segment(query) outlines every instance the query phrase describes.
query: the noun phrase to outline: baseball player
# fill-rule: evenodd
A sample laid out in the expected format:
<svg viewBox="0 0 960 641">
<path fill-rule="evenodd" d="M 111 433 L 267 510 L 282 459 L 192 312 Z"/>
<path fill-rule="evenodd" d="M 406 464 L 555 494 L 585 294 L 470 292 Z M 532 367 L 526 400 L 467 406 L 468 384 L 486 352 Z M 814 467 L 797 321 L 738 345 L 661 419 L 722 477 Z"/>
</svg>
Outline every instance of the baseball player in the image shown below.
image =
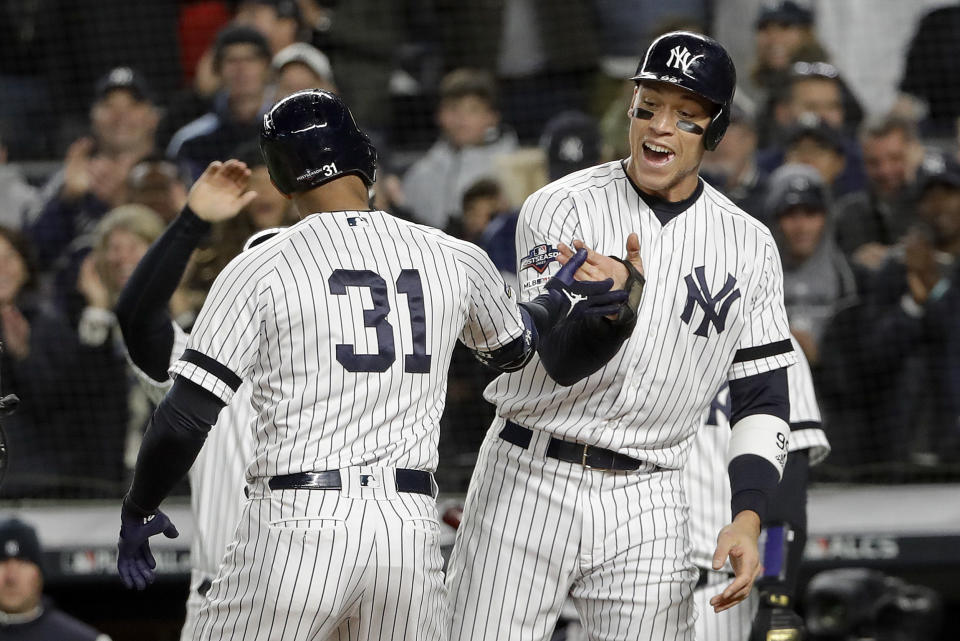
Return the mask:
<svg viewBox="0 0 960 641">
<path fill-rule="evenodd" d="M 430 228 L 408 223 L 368 208 L 368 190 L 375 180 L 376 152 L 341 100 L 329 92 L 309 89 L 282 99 L 264 117 L 259 142 L 274 184 L 293 199 L 304 220 L 236 257 L 214 282 L 182 356 L 172 367 L 173 385 L 156 410 L 142 444 L 132 484 L 121 511 L 118 569 L 128 587 L 144 588 L 154 577 L 148 538 L 153 535 L 177 536 L 176 528 L 157 506 L 197 456 L 208 430 L 245 380 L 251 387 L 254 451 L 246 471 L 247 495 L 234 538 L 198 614 L 193 639 L 445 639 L 445 609 L 433 471 L 450 354 L 458 338 L 494 368 L 504 372 L 522 368 L 531 357 L 539 339 L 570 307 L 568 292 L 588 296 L 572 308 L 581 315 L 608 314 L 626 299 L 625 292 L 609 292 L 612 282 L 577 283 L 572 275 L 587 257 L 582 251 L 550 281 L 543 296 L 519 306 L 483 250 Z M 231 197 L 246 198 L 241 178 Z"/>
<path fill-rule="evenodd" d="M 691 507 L 690 528 L 693 561 L 700 573 L 694 598 L 699 615 L 696 624 L 696 638 L 717 641 L 767 640 L 767 632 L 776 630 L 784 641 L 801 640 L 802 621 L 792 610 L 797 571 L 806 539 L 806 490 L 809 467 L 818 464 L 829 454 L 830 446 L 823 430 L 809 366 L 798 343 L 791 337 L 798 362 L 787 370 L 790 405 L 790 428 L 789 453 L 782 478 L 764 524 L 763 574 L 757 581 L 757 587 L 743 604 L 718 614 L 711 611 L 709 601 L 718 586 L 729 580 L 728 568 L 718 571 L 712 569 L 716 532 L 728 521 L 730 506 L 730 488 L 725 467 L 725 455 L 730 437 L 729 420 L 731 407 L 728 385 L 724 385 L 711 403 L 704 425 L 695 438 L 684 472 L 684 483 Z"/>
<path fill-rule="evenodd" d="M 115 309 L 132 369 L 154 403 L 159 403 L 172 384 L 166 372 L 184 353 L 188 337 L 169 315 L 169 301 L 181 280 L 191 255 L 209 231 L 211 224 L 235 216 L 256 193 L 252 192 L 236 197 L 237 185 L 249 176 L 250 171 L 242 162 L 231 160 L 226 163 L 214 162 L 191 187 L 186 207 L 143 257 L 122 291 Z M 182 639 L 188 639 L 204 596 L 209 589 L 228 544 L 232 540 L 243 502 L 244 469 L 252 457 L 254 439 L 249 427 L 253 419 L 249 384 L 243 383 L 219 417 L 205 448 L 201 450 L 188 475 L 191 488 L 191 509 L 195 526 L 191 548 L 192 572 Z"/>
<path fill-rule="evenodd" d="M 582 275 L 609 274 L 629 297 L 616 314 L 599 318 L 568 317 L 540 336 L 541 351 L 525 369 L 498 377 L 484 392 L 499 412 L 481 447 L 447 573 L 453 639 L 531 640 L 548 638 L 564 600 L 570 595 L 590 639 L 693 639 L 694 630 L 693 591 L 698 577 L 690 556 L 687 503 L 680 471 L 710 402 L 724 381 L 729 381 L 732 424 L 728 457 L 733 520 L 719 532 L 711 566 L 719 570 L 729 557 L 735 578 L 717 589 L 709 603 L 717 611 L 728 609 L 747 597 L 759 567 L 758 535 L 787 456 L 789 407 L 786 368 L 795 361 L 783 305 L 782 270 L 777 249 L 768 230 L 697 176 L 704 151 L 715 147 L 727 127 L 736 79 L 733 63 L 722 46 L 710 38 L 686 32 L 672 32 L 653 41 L 633 79 L 629 158 L 572 173 L 531 195 L 522 207 L 516 235 L 521 300 L 539 296 L 549 276 L 574 255 L 566 243 L 591 247 Z M 608 258 L 626 247 L 628 261 Z"/>
</svg>

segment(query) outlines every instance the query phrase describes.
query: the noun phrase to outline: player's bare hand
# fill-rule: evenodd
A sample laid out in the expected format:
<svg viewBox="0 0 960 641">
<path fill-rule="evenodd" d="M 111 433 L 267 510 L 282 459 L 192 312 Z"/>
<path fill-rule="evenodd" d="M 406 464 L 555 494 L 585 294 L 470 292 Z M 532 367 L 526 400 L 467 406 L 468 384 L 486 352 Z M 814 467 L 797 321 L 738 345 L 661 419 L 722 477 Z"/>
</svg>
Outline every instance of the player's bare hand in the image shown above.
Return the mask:
<svg viewBox="0 0 960 641">
<path fill-rule="evenodd" d="M 749 594 L 756 579 L 761 571 L 758 544 L 760 529 L 760 521 L 758 515 L 751 511 L 743 511 L 736 516 L 733 521 L 722 529 L 718 536 L 718 543 L 713 560 L 713 568 L 720 571 L 728 557 L 735 574 L 734 580 L 719 594 L 710 599 L 710 603 L 718 613 L 728 609 L 744 600 Z"/>
<path fill-rule="evenodd" d="M 558 244 L 558 261 L 563 265 L 573 256 L 575 251 L 581 249 L 588 249 L 587 259 L 576 275 L 577 280 L 591 280 L 595 281 L 609 278 L 613 279 L 613 290 L 623 289 L 628 276 L 627 270 L 621 262 L 590 249 L 581 239 L 573 240 L 573 249 L 562 242 Z M 643 274 L 643 267 L 640 255 L 640 246 L 639 239 L 636 233 L 631 233 L 628 237 L 626 245 L 626 260 L 630 261 L 639 272 Z"/>
<path fill-rule="evenodd" d="M 187 204 L 198 217 L 211 223 L 226 220 L 235 216 L 257 196 L 257 191 L 246 191 L 251 172 L 246 164 L 238 160 L 231 159 L 224 163 L 217 161 L 211 163 L 193 185 L 188 195 Z"/>
</svg>

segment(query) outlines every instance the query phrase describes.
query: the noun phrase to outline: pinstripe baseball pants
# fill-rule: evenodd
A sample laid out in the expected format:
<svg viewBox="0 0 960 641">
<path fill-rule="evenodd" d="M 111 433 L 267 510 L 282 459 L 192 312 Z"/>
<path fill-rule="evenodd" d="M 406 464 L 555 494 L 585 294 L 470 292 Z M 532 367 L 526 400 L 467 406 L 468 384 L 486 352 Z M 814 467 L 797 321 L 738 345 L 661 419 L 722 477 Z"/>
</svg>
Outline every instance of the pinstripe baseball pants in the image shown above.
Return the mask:
<svg viewBox="0 0 960 641">
<path fill-rule="evenodd" d="M 235 540 L 228 548 L 225 560 L 198 614 L 192 638 L 199 640 L 275 641 L 376 640 L 442 641 L 446 639 L 444 591 L 436 500 L 426 495 L 396 492 L 391 469 L 364 467 L 341 470 L 344 487 L 340 490 L 268 490 L 265 478 L 251 487 Z M 369 487 L 370 476 L 391 481 Z"/>
<path fill-rule="evenodd" d="M 636 640 L 693 641 L 694 606 L 691 595 L 698 576 L 690 561 L 687 528 L 688 513 L 679 471 L 644 468 L 634 472 L 610 472 L 593 470 L 544 456 L 550 435 L 536 431 L 526 450 L 502 440 L 497 435 L 504 422 L 498 418 L 480 450 L 447 574 L 451 620 L 450 638 L 462 641 L 538 641 L 549 639 L 565 600 L 570 597 L 590 638 L 603 641 Z"/>
</svg>

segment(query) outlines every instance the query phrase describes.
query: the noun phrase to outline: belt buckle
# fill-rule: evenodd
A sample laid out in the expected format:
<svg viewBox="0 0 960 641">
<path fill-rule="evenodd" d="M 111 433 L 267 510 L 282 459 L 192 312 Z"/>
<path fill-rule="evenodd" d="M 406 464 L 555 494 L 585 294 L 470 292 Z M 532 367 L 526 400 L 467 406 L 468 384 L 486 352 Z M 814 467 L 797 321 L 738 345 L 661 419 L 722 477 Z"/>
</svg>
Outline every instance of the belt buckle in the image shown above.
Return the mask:
<svg viewBox="0 0 960 641">
<path fill-rule="evenodd" d="M 585 444 L 583 447 L 582 458 L 581 463 L 584 468 L 591 469 L 601 471 L 609 471 L 613 468 L 594 466 L 587 462 L 588 452 L 590 446 Z"/>
</svg>

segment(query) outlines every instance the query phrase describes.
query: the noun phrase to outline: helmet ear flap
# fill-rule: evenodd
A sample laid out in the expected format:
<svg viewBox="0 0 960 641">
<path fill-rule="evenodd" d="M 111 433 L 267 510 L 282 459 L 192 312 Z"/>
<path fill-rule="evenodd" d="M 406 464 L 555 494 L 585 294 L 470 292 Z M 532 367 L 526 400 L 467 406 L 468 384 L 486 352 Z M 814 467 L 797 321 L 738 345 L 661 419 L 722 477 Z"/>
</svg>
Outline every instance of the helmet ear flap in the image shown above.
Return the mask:
<svg viewBox="0 0 960 641">
<path fill-rule="evenodd" d="M 703 144 L 706 150 L 711 151 L 715 149 L 723 137 L 731 119 L 728 107 L 721 107 L 711 120 L 703 136 Z"/>
</svg>

